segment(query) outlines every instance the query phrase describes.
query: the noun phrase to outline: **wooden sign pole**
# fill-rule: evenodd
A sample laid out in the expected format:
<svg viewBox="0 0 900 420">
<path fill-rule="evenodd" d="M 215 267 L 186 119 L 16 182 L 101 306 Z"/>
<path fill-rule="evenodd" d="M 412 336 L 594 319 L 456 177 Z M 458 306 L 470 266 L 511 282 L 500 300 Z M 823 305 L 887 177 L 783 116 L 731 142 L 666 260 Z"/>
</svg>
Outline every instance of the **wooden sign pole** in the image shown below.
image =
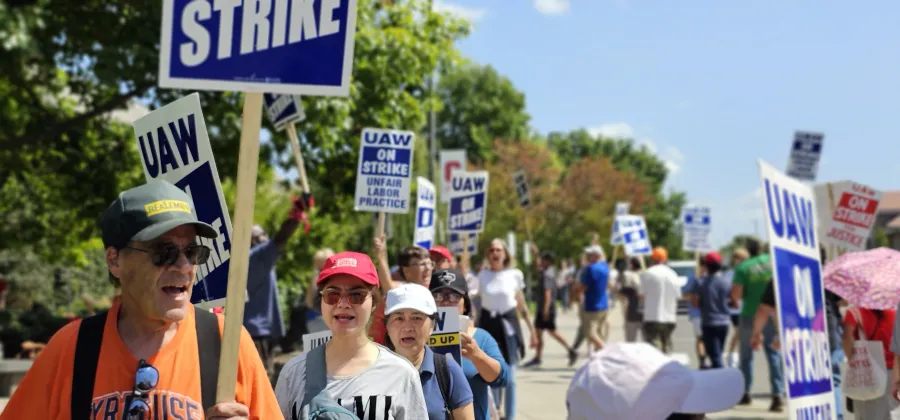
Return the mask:
<svg viewBox="0 0 900 420">
<path fill-rule="evenodd" d="M 292 146 L 293 152 L 298 169 L 298 172 L 301 184 L 302 191 L 308 194 L 310 191 L 307 175 L 305 170 L 305 166 L 296 129 L 293 123 L 288 123 L 287 130 Z"/>
<path fill-rule="evenodd" d="M 217 402 L 233 402 L 237 379 L 240 341 L 243 318 L 249 261 L 249 256 L 259 158 L 259 136 L 261 125 L 263 93 L 244 93 L 243 115 L 237 176 L 237 186 L 230 265 L 225 307 L 225 319 L 221 346 L 220 361 L 216 398 Z"/>
</svg>

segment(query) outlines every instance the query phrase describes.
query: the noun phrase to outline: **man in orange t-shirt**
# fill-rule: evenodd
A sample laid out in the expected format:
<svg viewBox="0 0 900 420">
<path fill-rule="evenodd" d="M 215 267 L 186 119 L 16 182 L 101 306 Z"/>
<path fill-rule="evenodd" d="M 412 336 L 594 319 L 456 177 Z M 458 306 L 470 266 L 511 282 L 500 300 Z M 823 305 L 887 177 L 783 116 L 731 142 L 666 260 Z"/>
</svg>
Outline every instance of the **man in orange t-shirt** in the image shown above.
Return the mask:
<svg viewBox="0 0 900 420">
<path fill-rule="evenodd" d="M 246 330 L 241 332 L 234 402 L 211 403 L 206 410 L 201 402 L 208 389 L 201 390 L 201 364 L 196 325 L 198 317 L 190 298 L 197 265 L 206 263 L 211 249 L 197 243 L 197 237 L 216 238 L 219 233 L 208 224 L 198 221 L 194 204 L 185 192 L 165 181 L 153 181 L 121 193 L 103 215 L 102 233 L 111 281 L 122 289 L 121 296 L 106 314 L 100 343 L 91 342 L 97 350 L 95 375 L 73 387 L 73 378 L 84 378 L 75 364 L 81 325 L 97 318 L 74 321 L 57 332 L 37 359 L 0 415 L 0 420 L 15 419 L 122 418 L 126 412 L 145 419 L 283 419 L 282 414 L 254 344 Z M 223 318 L 216 315 L 221 334 Z M 83 392 L 86 399 L 74 398 Z M 73 415 L 72 405 L 80 411 Z M 91 335 L 87 329 L 82 337 Z"/>
</svg>

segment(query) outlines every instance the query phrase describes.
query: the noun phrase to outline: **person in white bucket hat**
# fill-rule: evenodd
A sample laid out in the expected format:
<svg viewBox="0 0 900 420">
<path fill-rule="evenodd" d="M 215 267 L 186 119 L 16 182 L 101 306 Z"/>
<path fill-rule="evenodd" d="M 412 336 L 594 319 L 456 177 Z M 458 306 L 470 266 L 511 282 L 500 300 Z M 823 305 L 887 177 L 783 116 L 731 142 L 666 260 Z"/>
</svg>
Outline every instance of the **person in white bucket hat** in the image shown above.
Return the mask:
<svg viewBox="0 0 900 420">
<path fill-rule="evenodd" d="M 740 369 L 726 368 L 699 371 L 692 369 L 662 353 L 652 345 L 645 343 L 615 343 L 592 355 L 590 359 L 575 372 L 566 395 L 568 420 L 626 419 L 631 420 L 697 420 L 705 418 L 705 414 L 729 409 L 739 401 L 743 393 L 744 379 Z"/>
</svg>

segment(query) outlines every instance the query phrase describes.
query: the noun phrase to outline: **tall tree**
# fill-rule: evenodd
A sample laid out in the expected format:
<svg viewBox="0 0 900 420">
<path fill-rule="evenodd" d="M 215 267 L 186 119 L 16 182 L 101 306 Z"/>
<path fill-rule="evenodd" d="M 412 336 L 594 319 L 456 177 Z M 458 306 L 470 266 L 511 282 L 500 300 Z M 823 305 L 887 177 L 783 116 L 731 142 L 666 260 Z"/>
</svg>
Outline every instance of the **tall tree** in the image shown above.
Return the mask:
<svg viewBox="0 0 900 420">
<path fill-rule="evenodd" d="M 438 90 L 442 108 L 437 116 L 437 135 L 441 148 L 456 149 L 465 149 L 471 161 L 478 163 L 497 155 L 490 150 L 496 138 L 513 139 L 527 138 L 530 117 L 525 110 L 525 95 L 517 89 L 508 78 L 499 74 L 491 65 L 484 66 L 469 63 L 456 67 L 452 67 L 443 74 L 439 83 Z"/>
</svg>

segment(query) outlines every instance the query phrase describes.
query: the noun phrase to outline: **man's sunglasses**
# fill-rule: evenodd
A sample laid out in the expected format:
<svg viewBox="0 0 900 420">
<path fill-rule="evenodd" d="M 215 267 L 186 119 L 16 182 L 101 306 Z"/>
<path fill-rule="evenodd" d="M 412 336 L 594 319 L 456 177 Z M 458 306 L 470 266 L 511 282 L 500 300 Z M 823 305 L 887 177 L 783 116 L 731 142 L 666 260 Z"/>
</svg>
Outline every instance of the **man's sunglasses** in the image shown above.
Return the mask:
<svg viewBox="0 0 900 420">
<path fill-rule="evenodd" d="M 211 250 L 207 246 L 192 244 L 182 249 L 172 244 L 162 244 L 155 246 L 150 250 L 132 247 L 125 247 L 128 249 L 135 250 L 151 254 L 151 260 L 154 265 L 159 267 L 170 266 L 174 265 L 182 252 L 188 261 L 194 265 L 201 265 L 206 263 L 210 255 Z"/>
<path fill-rule="evenodd" d="M 126 415 L 127 420 L 135 419 L 145 419 L 150 412 L 150 407 L 147 402 L 149 394 L 158 384 L 159 376 L 158 370 L 143 359 L 140 359 L 135 376 L 135 382 L 132 393 L 131 398 Z"/>
<path fill-rule="evenodd" d="M 433 296 L 436 302 L 447 302 L 455 304 L 464 298 L 461 294 L 454 292 L 434 292 Z"/>
<path fill-rule="evenodd" d="M 368 290 L 360 289 L 356 289 L 346 292 L 336 289 L 326 289 L 319 293 L 322 295 L 323 302 L 329 305 L 335 305 L 339 303 L 342 298 L 347 297 L 351 305 L 359 305 L 363 304 L 370 293 Z"/>
</svg>

